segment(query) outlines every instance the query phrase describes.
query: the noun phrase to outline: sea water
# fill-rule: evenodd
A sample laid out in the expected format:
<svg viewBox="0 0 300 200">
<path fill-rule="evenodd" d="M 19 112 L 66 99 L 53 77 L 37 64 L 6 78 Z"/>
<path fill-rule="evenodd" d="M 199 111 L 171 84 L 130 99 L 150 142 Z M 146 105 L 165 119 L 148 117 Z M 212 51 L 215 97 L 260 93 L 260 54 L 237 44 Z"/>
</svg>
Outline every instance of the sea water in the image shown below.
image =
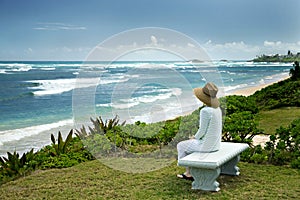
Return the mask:
<svg viewBox="0 0 300 200">
<path fill-rule="evenodd" d="M 149 123 L 169 119 L 191 112 L 202 104 L 193 96 L 192 88 L 201 87 L 208 81 L 214 81 L 220 88 L 219 96 L 223 96 L 234 90 L 270 83 L 278 80 L 287 75 L 293 63 L 258 63 L 243 61 L 224 61 L 202 62 L 193 63 L 188 61 L 140 62 L 129 62 L 125 61 L 111 62 L 12 62 L 0 62 L 0 156 L 5 155 L 7 151 L 13 151 L 24 152 L 32 148 L 36 150 L 50 143 L 50 135 L 60 131 L 65 135 L 73 128 L 77 128 L 89 123 L 89 118 L 100 116 L 104 119 L 111 119 L 117 114 L 122 122 L 133 123 L 137 121 L 143 121 Z"/>
</svg>

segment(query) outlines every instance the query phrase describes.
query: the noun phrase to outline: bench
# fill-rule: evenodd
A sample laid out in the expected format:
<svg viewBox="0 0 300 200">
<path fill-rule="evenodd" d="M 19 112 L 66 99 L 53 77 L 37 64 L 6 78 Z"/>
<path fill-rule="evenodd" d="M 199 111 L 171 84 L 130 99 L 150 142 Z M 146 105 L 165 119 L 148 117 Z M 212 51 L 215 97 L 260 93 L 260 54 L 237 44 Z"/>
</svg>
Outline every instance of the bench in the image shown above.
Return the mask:
<svg viewBox="0 0 300 200">
<path fill-rule="evenodd" d="M 190 172 L 194 179 L 192 183 L 192 189 L 198 189 L 208 191 L 220 191 L 219 184 L 216 180 L 220 174 L 232 175 L 236 176 L 240 174 L 239 169 L 236 165 L 239 161 L 240 157 L 240 153 L 247 149 L 249 144 L 241 143 L 221 142 L 219 151 L 212 152 L 208 153 L 199 152 L 195 152 L 186 156 L 178 161 L 178 166 L 190 167 Z"/>
</svg>

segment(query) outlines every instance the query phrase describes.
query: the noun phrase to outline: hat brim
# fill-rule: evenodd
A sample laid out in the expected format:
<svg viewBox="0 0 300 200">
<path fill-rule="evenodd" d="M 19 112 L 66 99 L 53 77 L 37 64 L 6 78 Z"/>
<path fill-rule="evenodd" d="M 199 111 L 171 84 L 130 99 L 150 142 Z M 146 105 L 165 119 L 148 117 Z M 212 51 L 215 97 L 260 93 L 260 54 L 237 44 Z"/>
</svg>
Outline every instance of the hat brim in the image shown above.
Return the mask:
<svg viewBox="0 0 300 200">
<path fill-rule="evenodd" d="M 219 107 L 220 105 L 220 103 L 217 97 L 213 98 L 207 95 L 203 92 L 203 88 L 195 88 L 194 90 L 193 88 L 194 95 L 201 101 L 208 106 L 215 108 Z"/>
</svg>

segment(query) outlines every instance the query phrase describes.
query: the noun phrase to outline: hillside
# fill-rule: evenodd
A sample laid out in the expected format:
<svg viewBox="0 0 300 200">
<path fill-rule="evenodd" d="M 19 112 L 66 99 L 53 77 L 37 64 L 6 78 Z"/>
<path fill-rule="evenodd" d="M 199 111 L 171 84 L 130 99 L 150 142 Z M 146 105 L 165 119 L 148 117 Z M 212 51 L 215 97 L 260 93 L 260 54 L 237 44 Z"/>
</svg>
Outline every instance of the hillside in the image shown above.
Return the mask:
<svg viewBox="0 0 300 200">
<path fill-rule="evenodd" d="M 267 110 L 284 107 L 300 107 L 300 80 L 293 80 L 291 78 L 275 83 L 261 90 L 256 92 L 251 96 L 250 97 L 254 99 L 259 109 L 263 110 Z"/>
</svg>

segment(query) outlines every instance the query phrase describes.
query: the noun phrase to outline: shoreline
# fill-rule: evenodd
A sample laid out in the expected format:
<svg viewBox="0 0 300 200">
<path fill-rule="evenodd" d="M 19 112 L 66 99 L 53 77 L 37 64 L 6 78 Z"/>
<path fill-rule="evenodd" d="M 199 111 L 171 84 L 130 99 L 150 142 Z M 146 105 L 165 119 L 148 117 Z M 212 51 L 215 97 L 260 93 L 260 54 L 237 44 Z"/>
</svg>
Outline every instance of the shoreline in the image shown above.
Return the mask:
<svg viewBox="0 0 300 200">
<path fill-rule="evenodd" d="M 275 80 L 268 83 L 266 83 L 254 86 L 247 87 L 242 89 L 238 89 L 227 92 L 228 93 L 224 96 L 236 95 L 249 96 L 253 94 L 257 91 L 259 91 L 264 88 L 269 86 L 275 83 L 286 80 L 286 79 L 290 78 L 289 74 L 287 74 L 277 79 L 275 79 Z"/>
</svg>

